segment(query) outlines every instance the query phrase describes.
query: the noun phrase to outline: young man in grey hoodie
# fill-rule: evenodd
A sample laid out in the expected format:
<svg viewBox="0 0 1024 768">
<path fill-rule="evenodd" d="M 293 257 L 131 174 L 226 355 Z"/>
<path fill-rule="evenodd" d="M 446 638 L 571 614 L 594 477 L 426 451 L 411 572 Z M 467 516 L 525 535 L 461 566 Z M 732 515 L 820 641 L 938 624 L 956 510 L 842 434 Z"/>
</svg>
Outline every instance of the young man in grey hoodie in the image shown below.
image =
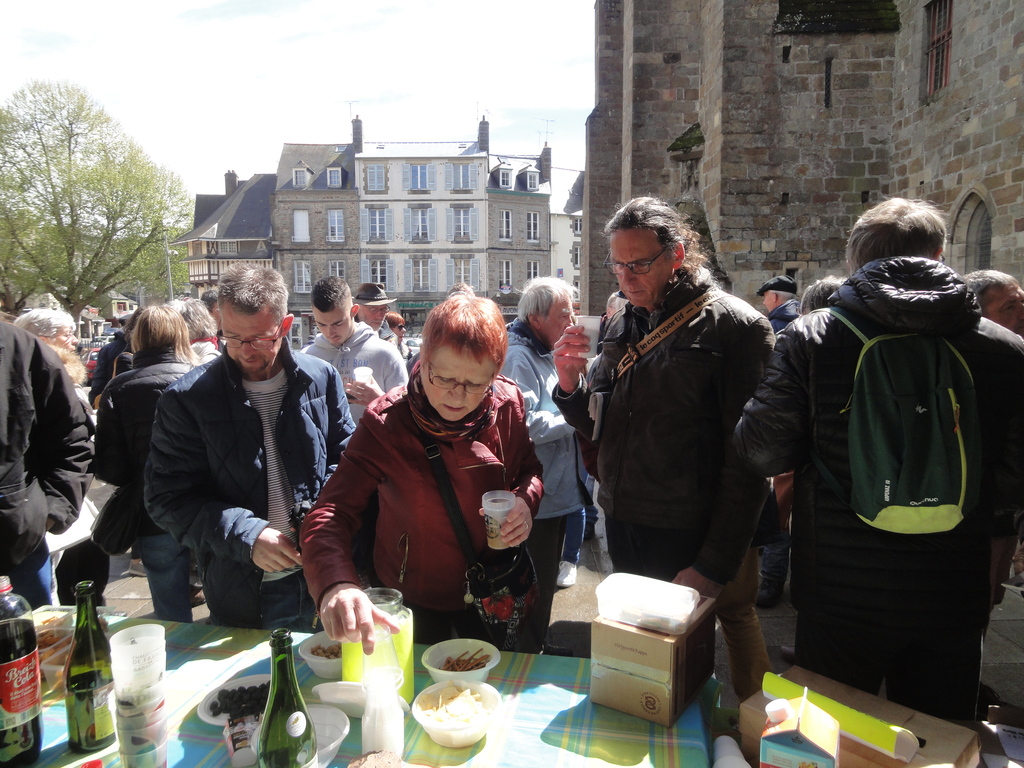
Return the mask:
<svg viewBox="0 0 1024 768">
<path fill-rule="evenodd" d="M 353 305 L 351 290 L 345 280 L 337 277 L 325 277 L 313 286 L 311 296 L 313 316 L 320 333 L 301 351 L 331 363 L 342 376 L 353 420 L 358 422 L 366 406 L 390 389 L 408 384 L 408 376 L 404 362 L 394 345 L 381 339 L 370 326 L 356 320 L 357 306 Z M 354 369 L 368 366 L 374 373 L 368 382 L 355 382 Z"/>
</svg>

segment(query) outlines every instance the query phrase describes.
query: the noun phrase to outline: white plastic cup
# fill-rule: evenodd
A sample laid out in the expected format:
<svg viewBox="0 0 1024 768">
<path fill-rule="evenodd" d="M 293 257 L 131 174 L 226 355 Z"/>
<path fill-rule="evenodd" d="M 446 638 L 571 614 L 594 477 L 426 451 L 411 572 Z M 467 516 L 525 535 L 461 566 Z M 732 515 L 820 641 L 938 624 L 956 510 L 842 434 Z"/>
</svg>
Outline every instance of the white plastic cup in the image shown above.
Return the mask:
<svg viewBox="0 0 1024 768">
<path fill-rule="evenodd" d="M 130 703 L 136 698 L 150 699 L 147 689 L 161 682 L 166 668 L 165 635 L 164 626 L 157 624 L 140 624 L 119 631 L 110 636 L 111 665 L 117 699 Z"/>
<path fill-rule="evenodd" d="M 514 507 L 516 498 L 514 493 L 502 490 L 486 492 L 482 497 L 482 507 L 485 513 L 484 517 L 488 546 L 493 549 L 504 549 L 509 547 L 502 537 L 500 529 L 506 518 Z"/>
<path fill-rule="evenodd" d="M 365 366 L 361 366 L 353 369 L 353 381 L 361 383 L 368 383 L 373 376 L 373 372 L 372 368 Z"/>
<path fill-rule="evenodd" d="M 577 325 L 583 326 L 590 348 L 585 357 L 588 359 L 593 358 L 597 355 L 599 334 L 600 334 L 601 316 L 577 316 L 576 321 Z"/>
</svg>

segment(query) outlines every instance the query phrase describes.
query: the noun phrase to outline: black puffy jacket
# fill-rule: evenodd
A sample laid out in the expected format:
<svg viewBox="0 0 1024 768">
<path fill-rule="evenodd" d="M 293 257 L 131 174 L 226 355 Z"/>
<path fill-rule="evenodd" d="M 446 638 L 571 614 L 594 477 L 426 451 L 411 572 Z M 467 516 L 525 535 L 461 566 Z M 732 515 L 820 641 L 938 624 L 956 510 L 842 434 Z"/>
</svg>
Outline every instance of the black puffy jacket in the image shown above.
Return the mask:
<svg viewBox="0 0 1024 768">
<path fill-rule="evenodd" d="M 116 486 L 132 486 L 133 506 L 142 514 L 138 535 L 154 535 L 166 532 L 155 523 L 144 509 L 143 492 L 143 475 L 149 452 L 157 401 L 168 386 L 191 369 L 192 365 L 177 361 L 169 348 L 142 351 L 134 355 L 132 369 L 114 377 L 104 389 L 99 408 L 96 437 L 94 471 L 98 478 Z"/>
<path fill-rule="evenodd" d="M 6 573 L 36 549 L 49 529 L 56 534 L 65 531 L 77 518 L 92 477 L 89 467 L 93 452 L 90 422 L 59 357 L 39 337 L 6 323 L 0 323 L 0 424 L 4 430 L 0 442 L 0 573 Z"/>
<path fill-rule="evenodd" d="M 792 597 L 797 610 L 842 626 L 844 621 L 892 630 L 984 625 L 988 614 L 990 542 L 995 518 L 1024 505 L 1024 340 L 980 316 L 977 301 L 957 274 L 940 262 L 923 258 L 898 258 L 868 263 L 842 286 L 831 303 L 865 316 L 888 329 L 942 335 L 954 345 L 968 363 L 975 381 L 982 431 L 982 484 L 980 501 L 954 530 L 936 534 L 899 534 L 878 530 L 861 521 L 821 478 L 810 457 L 814 449 L 844 487 L 849 487 L 848 416 L 841 412 L 852 392 L 855 365 L 863 345 L 844 323 L 824 310 L 800 318 L 780 333 L 765 379 L 745 408 L 736 432 L 738 452 L 765 476 L 796 469 L 792 522 Z"/>
</svg>

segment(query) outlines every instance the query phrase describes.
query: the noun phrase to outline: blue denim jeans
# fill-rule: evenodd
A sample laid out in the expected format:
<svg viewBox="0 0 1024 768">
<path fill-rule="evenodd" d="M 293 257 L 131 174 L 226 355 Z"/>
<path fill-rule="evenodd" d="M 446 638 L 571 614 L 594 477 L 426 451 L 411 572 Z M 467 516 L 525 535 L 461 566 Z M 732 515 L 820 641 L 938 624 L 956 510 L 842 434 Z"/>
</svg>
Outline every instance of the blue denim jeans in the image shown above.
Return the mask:
<svg viewBox="0 0 1024 768">
<path fill-rule="evenodd" d="M 781 530 L 764 543 L 761 552 L 761 561 L 760 572 L 762 579 L 771 579 L 783 583 L 787 580 L 791 539 L 789 531 Z"/>
<path fill-rule="evenodd" d="M 312 598 L 309 594 L 303 572 L 299 571 L 283 578 L 270 581 L 264 581 L 261 586 L 260 606 L 263 628 L 269 630 L 281 627 L 302 632 L 312 632 L 316 608 Z"/>
<path fill-rule="evenodd" d="M 13 591 L 21 596 L 35 609 L 52 603 L 52 569 L 48 546 L 44 537 L 37 548 L 20 563 L 9 570 L 8 575 L 11 581 Z"/>
<path fill-rule="evenodd" d="M 178 543 L 170 533 L 148 536 L 139 536 L 136 542 L 145 568 L 156 616 L 159 620 L 193 623 L 190 584 L 190 550 Z"/>
<path fill-rule="evenodd" d="M 580 552 L 583 540 L 586 519 L 585 510 L 581 509 L 564 516 L 565 526 L 561 560 L 574 564 L 578 564 L 580 557 Z"/>
</svg>

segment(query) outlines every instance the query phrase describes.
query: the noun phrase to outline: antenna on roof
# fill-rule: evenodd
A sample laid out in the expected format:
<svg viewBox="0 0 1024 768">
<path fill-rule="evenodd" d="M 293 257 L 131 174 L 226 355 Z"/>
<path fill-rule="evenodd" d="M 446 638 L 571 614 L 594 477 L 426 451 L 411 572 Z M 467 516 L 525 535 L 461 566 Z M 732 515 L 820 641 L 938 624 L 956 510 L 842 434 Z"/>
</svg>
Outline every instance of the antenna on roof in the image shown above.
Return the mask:
<svg viewBox="0 0 1024 768">
<path fill-rule="evenodd" d="M 346 102 L 349 106 L 349 115 L 350 121 L 352 118 L 352 105 L 354 104 L 361 103 L 357 100 L 353 100 L 351 101 L 346 101 Z"/>
<path fill-rule="evenodd" d="M 550 124 L 557 122 L 553 119 L 533 118 L 545 122 L 544 136 L 544 140 L 545 146 L 548 142 L 548 140 L 552 132 L 550 130 Z M 540 133 L 538 130 L 538 140 L 540 140 Z"/>
</svg>

